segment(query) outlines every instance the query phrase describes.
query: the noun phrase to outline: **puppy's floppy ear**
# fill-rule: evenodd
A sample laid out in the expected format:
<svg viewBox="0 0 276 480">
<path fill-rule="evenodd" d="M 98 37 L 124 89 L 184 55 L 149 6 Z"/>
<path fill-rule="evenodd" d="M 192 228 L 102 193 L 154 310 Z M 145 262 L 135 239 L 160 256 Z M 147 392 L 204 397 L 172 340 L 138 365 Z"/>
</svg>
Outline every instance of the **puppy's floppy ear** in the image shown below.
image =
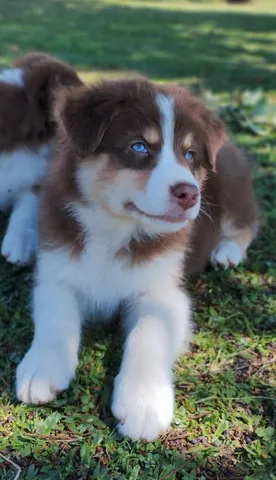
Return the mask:
<svg viewBox="0 0 276 480">
<path fill-rule="evenodd" d="M 205 135 L 205 149 L 206 157 L 205 165 L 208 170 L 216 171 L 216 160 L 217 154 L 220 149 L 227 139 L 224 124 L 218 119 L 214 116 L 215 115 L 206 109 L 203 116 Z"/>
<path fill-rule="evenodd" d="M 81 157 L 84 157 L 94 152 L 100 144 L 103 137 L 112 120 L 119 110 L 120 106 L 120 101 L 118 97 L 111 88 L 104 88 L 104 86 L 97 86 L 89 88 L 84 87 L 66 90 L 60 90 L 56 96 L 56 106 L 54 110 L 54 117 L 59 127 L 66 136 L 77 155 Z"/>
<path fill-rule="evenodd" d="M 1 97 L 0 106 L 0 151 L 5 150 L 14 149 L 17 144 L 28 138 L 29 130 L 31 124 L 28 112 L 28 104 L 24 89 L 24 88 L 18 85 L 8 83 L 5 81 L 0 80 L 0 99 Z"/>
<path fill-rule="evenodd" d="M 61 86 L 68 87 L 82 85 L 82 83 L 78 77 L 76 71 L 69 65 L 56 58 L 46 54 L 34 52 L 18 59 L 16 65 L 23 69 L 24 73 L 24 83 L 27 96 L 31 105 L 39 112 L 44 115 L 50 115 L 52 103 L 52 99 L 55 89 Z"/>
</svg>

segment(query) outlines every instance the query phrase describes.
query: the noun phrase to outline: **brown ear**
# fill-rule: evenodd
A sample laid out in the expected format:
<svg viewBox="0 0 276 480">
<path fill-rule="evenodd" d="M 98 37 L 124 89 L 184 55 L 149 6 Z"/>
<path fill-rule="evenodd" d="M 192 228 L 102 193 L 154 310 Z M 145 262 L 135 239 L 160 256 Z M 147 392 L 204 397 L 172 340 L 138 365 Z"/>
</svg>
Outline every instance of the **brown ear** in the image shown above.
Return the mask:
<svg viewBox="0 0 276 480">
<path fill-rule="evenodd" d="M 59 91 L 55 111 L 55 119 L 67 138 L 70 142 L 72 147 L 79 157 L 84 157 L 94 152 L 100 144 L 103 137 L 112 120 L 119 110 L 119 99 L 112 93 L 112 89 L 107 89 L 99 87 L 81 87 L 81 88 Z"/>
<path fill-rule="evenodd" d="M 205 136 L 206 159 L 206 167 L 207 169 L 215 171 L 217 154 L 220 149 L 227 139 L 224 124 L 218 119 L 210 112 L 206 110 L 206 115 L 204 116 L 205 130 L 206 138 Z"/>
<path fill-rule="evenodd" d="M 0 105 L 0 151 L 10 150 L 27 143 L 27 142 L 31 140 L 31 128 L 33 124 L 32 119 L 29 113 L 28 104 L 24 89 L 23 87 L 16 85 L 10 84 L 4 81 L 0 81 L 0 96 L 1 100 Z"/>
<path fill-rule="evenodd" d="M 66 87 L 82 85 L 82 83 L 78 77 L 76 71 L 69 65 L 56 58 L 49 55 L 38 53 L 31 53 L 17 60 L 17 65 L 24 70 L 24 84 L 27 96 L 31 105 L 36 109 L 36 111 L 48 118 L 51 114 L 52 104 L 55 89 L 62 86 Z"/>
</svg>

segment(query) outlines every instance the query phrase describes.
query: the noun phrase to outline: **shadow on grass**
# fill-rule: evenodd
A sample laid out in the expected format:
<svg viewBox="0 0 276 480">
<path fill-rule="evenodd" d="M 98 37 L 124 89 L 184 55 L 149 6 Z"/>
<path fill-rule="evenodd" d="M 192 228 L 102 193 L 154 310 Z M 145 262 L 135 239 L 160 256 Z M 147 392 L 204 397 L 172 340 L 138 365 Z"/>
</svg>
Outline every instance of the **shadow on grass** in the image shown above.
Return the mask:
<svg viewBox="0 0 276 480">
<path fill-rule="evenodd" d="M 78 69 L 113 70 L 128 69 L 141 72 L 150 76 L 167 79 L 202 77 L 213 90 L 218 91 L 235 88 L 262 86 L 267 89 L 275 88 L 275 73 L 271 70 L 276 63 L 276 54 L 273 45 L 276 27 L 276 16 L 272 15 L 229 12 L 170 10 L 139 6 L 109 5 L 101 1 L 75 0 L 42 0 L 38 3 L 34 0 L 13 0 L 3 5 L 1 21 L 0 42 L 0 53 L 2 65 L 7 63 L 19 53 L 31 50 L 44 50 L 57 55 L 74 64 Z"/>
</svg>

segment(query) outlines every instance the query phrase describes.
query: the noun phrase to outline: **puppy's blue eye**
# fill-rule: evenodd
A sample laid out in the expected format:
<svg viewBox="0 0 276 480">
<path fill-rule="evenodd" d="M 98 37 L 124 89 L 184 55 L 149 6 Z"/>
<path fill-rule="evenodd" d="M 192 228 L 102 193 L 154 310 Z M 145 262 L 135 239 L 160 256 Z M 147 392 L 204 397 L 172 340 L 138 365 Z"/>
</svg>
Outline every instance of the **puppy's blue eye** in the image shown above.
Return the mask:
<svg viewBox="0 0 276 480">
<path fill-rule="evenodd" d="M 188 150 L 185 154 L 185 159 L 189 161 L 193 160 L 194 156 L 194 152 L 190 150 Z"/>
<path fill-rule="evenodd" d="M 135 152 L 140 153 L 148 153 L 148 151 L 145 144 L 141 142 L 139 142 L 132 145 L 132 148 Z"/>
</svg>

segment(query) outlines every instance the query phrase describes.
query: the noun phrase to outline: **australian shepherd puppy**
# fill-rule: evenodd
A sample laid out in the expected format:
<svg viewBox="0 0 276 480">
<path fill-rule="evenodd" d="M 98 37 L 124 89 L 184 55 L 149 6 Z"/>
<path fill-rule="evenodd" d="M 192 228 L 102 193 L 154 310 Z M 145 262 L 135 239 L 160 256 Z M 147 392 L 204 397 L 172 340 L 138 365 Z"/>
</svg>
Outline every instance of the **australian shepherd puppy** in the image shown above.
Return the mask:
<svg viewBox="0 0 276 480">
<path fill-rule="evenodd" d="M 62 62 L 45 54 L 33 53 L 18 60 L 15 67 L 3 71 L 0 76 L 0 211 L 11 210 L 11 214 L 7 230 L 2 243 L 1 253 L 10 263 L 28 264 L 32 259 L 36 250 L 37 240 L 36 224 L 39 198 L 38 193 L 41 181 L 46 173 L 50 149 L 50 144 L 53 139 L 56 127 L 50 117 L 51 106 L 56 86 L 65 86 L 81 84 L 74 69 Z"/>
<path fill-rule="evenodd" d="M 152 440 L 169 426 L 173 417 L 174 397 L 172 368 L 175 358 L 187 348 L 191 339 L 191 301 L 181 286 L 183 282 L 183 264 L 188 251 L 195 245 L 203 246 L 204 255 L 194 251 L 194 259 L 201 258 L 195 268 L 189 267 L 191 272 L 202 266 L 210 256 L 215 263 L 238 263 L 252 238 L 256 224 L 256 207 L 247 164 L 235 147 L 226 141 L 223 125 L 195 98 L 180 87 L 156 85 L 145 79 L 103 82 L 99 86 L 74 88 L 60 92 L 55 108 L 55 119 L 58 125 L 59 145 L 50 167 L 43 189 L 40 217 L 40 243 L 33 300 L 33 314 L 35 329 L 33 343 L 17 369 L 17 396 L 22 402 L 40 404 L 52 401 L 59 392 L 67 388 L 76 373 L 83 321 L 92 317 L 109 317 L 120 309 L 126 332 L 126 339 L 121 367 L 114 386 L 112 410 L 119 423 L 119 431 L 134 440 L 141 439 Z M 214 198 L 221 203 L 216 213 L 214 233 L 211 227 L 197 231 L 195 220 L 200 213 L 203 189 L 207 181 L 215 191 Z M 217 154 L 219 150 L 218 169 L 222 175 L 207 173 L 215 170 Z"/>
</svg>

